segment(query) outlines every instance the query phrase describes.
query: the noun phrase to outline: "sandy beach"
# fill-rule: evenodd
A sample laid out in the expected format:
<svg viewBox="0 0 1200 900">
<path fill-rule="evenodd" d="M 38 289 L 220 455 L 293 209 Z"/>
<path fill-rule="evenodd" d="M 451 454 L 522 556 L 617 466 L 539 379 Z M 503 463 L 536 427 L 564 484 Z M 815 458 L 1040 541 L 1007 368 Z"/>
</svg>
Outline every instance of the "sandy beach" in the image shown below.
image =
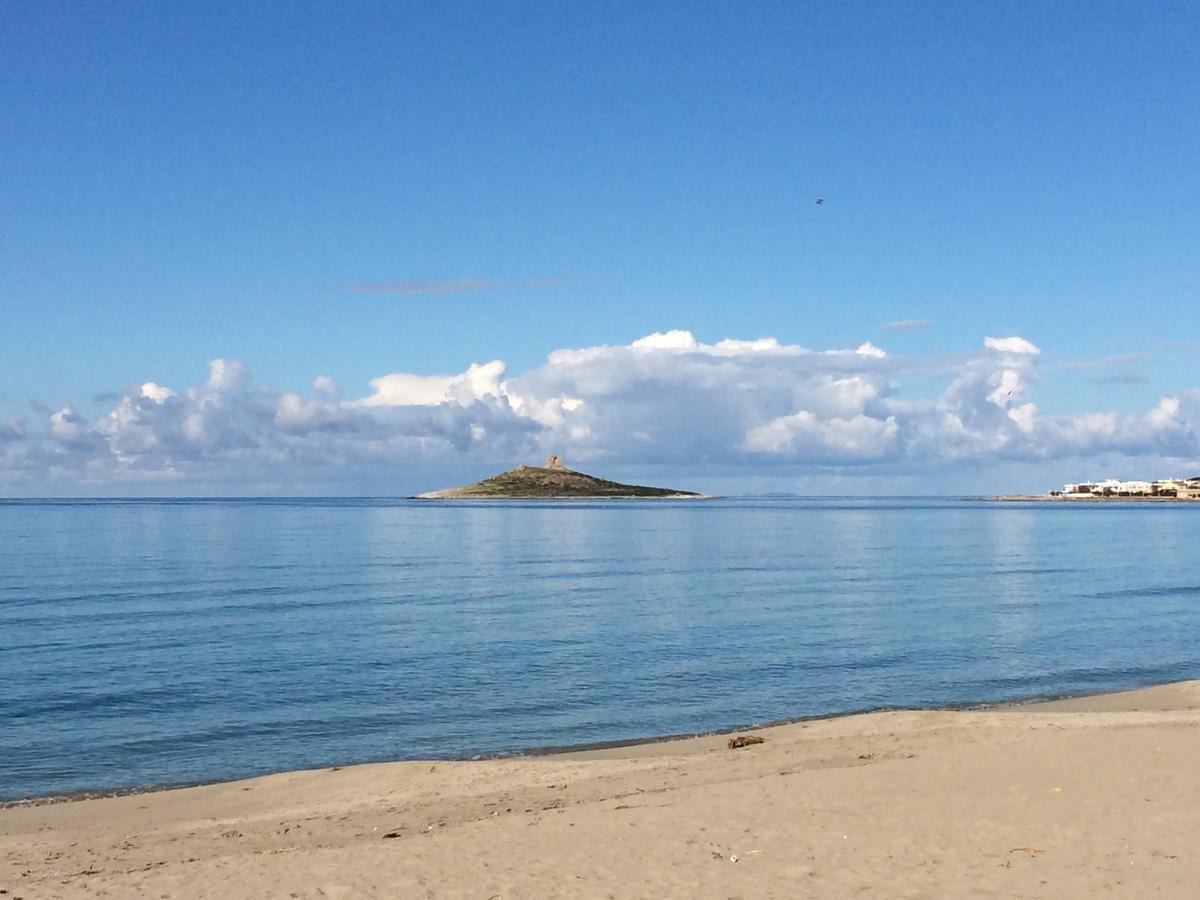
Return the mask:
<svg viewBox="0 0 1200 900">
<path fill-rule="evenodd" d="M 549 756 L 490 761 L 393 763 L 279 774 L 234 783 L 0 810 L 0 897 L 305 898 L 789 897 L 1195 897 L 1200 869 L 1200 681 L 1130 692 L 982 711 L 885 712 L 770 727 L 753 732 L 763 743 L 731 750 L 724 735 Z"/>
</svg>

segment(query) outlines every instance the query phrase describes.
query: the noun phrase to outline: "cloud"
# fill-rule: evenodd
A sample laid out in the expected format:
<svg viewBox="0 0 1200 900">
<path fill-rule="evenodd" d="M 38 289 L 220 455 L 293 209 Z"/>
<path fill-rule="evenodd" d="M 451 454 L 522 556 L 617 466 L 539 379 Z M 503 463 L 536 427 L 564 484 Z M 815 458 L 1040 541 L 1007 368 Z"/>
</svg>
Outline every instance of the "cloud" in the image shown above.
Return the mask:
<svg viewBox="0 0 1200 900">
<path fill-rule="evenodd" d="M 1200 455 L 1196 428 L 1200 421 L 1200 391 L 1185 391 L 1177 395 L 1164 395 L 1152 409 L 1141 415 L 1120 416 L 1114 413 L 1092 413 L 1047 420 L 1041 428 L 1043 443 L 1064 456 L 1088 455 L 1107 450 L 1133 456 L 1156 455 L 1169 458 L 1193 461 Z"/>
<path fill-rule="evenodd" d="M 175 395 L 173 391 L 167 388 L 152 382 L 145 382 L 140 389 L 140 396 L 151 400 L 159 405 Z"/>
<path fill-rule="evenodd" d="M 503 394 L 501 379 L 505 370 L 505 363 L 495 360 L 482 365 L 472 364 L 462 375 L 430 376 L 396 373 L 373 379 L 370 383 L 374 393 L 358 402 L 361 406 L 433 406 L 449 402 L 454 402 L 463 405 L 488 396 L 498 397 Z"/>
<path fill-rule="evenodd" d="M 66 406 L 50 415 L 49 420 L 49 428 L 51 435 L 64 443 L 71 444 L 79 441 L 87 435 L 87 422 L 75 414 L 70 406 Z"/>
<path fill-rule="evenodd" d="M 898 425 L 894 415 L 882 420 L 859 414 L 846 418 L 833 418 L 822 421 L 810 412 L 803 410 L 793 414 L 776 418 L 749 431 L 743 445 L 749 451 L 776 455 L 803 456 L 814 461 L 825 461 L 843 464 L 886 457 L 897 437 Z"/>
<path fill-rule="evenodd" d="M 342 285 L 338 288 L 344 292 L 358 293 L 401 294 L 447 294 L 494 290 L 497 284 L 493 281 L 481 279 L 460 279 L 449 281 L 434 281 L 404 280 L 392 282 L 364 283 L 354 283 Z"/>
<path fill-rule="evenodd" d="M 690 331 L 673 330 L 665 333 L 657 332 L 633 341 L 631 347 L 640 350 L 695 350 L 699 345 Z"/>
<path fill-rule="evenodd" d="M 342 284 L 338 289 L 343 292 L 371 294 L 434 295 L 518 289 L 540 289 L 566 286 L 573 283 L 566 279 L 544 276 L 503 281 L 474 278 L 464 278 L 453 280 L 401 280 L 389 282 L 366 282 Z"/>
<path fill-rule="evenodd" d="M 986 337 L 984 343 L 987 348 L 1006 353 L 1036 355 L 1041 353 L 1040 349 L 1028 340 L 1018 336 L 1012 336 L 1003 338 Z"/>
<path fill-rule="evenodd" d="M 219 359 L 215 359 L 210 362 L 207 386 L 215 392 L 225 392 L 237 389 L 244 381 L 246 374 L 244 366 L 240 361 Z M 162 390 L 170 390 L 158 388 Z"/>
<path fill-rule="evenodd" d="M 879 359 L 886 357 L 886 352 L 880 348 L 875 346 L 869 342 L 863 342 L 855 351 L 857 354 Z"/>
<path fill-rule="evenodd" d="M 897 320 L 888 322 L 880 327 L 881 331 L 892 333 L 901 333 L 922 331 L 928 329 L 932 324 L 931 320 L 923 319 L 911 319 L 907 320 Z"/>
<path fill-rule="evenodd" d="M 335 382 L 330 376 L 324 375 L 318 375 L 311 382 L 313 389 L 319 393 L 329 397 L 336 397 L 340 394 Z"/>
<path fill-rule="evenodd" d="M 1143 384 L 1148 382 L 1147 377 L 1139 373 L 1133 372 L 1124 372 L 1102 377 L 1095 378 L 1091 381 L 1096 384 L 1127 385 Z"/>
<path fill-rule="evenodd" d="M 40 449 L 39 445 L 30 441 L 27 436 L 25 420 L 15 417 L 11 417 L 4 421 L 0 421 L 0 479 L 6 474 L 16 474 L 45 465 L 45 462 L 35 458 L 36 452 Z"/>
<path fill-rule="evenodd" d="M 368 392 L 346 398 L 330 376 L 316 376 L 308 392 L 281 392 L 256 383 L 241 362 L 216 358 L 201 383 L 180 389 L 149 382 L 126 389 L 105 413 L 87 418 L 68 405 L 44 412 L 34 425 L 12 419 L 0 427 L 0 476 L 22 473 L 95 482 L 195 478 L 250 467 L 282 474 L 297 466 L 323 472 L 450 465 L 507 466 L 555 452 L 604 472 L 612 467 L 660 465 L 695 471 L 788 471 L 923 472 L 931 478 L 955 465 L 1095 457 L 1100 453 L 1200 461 L 1200 391 L 1181 391 L 1165 396 L 1139 416 L 1085 410 L 1073 415 L 1042 415 L 1035 401 L 1040 379 L 1039 349 L 1023 336 L 987 337 L 980 348 L 922 358 L 895 356 L 868 342 L 849 348 L 812 349 L 772 337 L 732 338 L 706 343 L 688 330 L 659 331 L 624 344 L 554 349 L 540 366 L 512 374 L 501 359 L 471 364 L 461 371 L 434 375 L 395 370 L 371 380 Z M 910 380 L 923 386 L 910 395 Z"/>
<path fill-rule="evenodd" d="M 1114 368 L 1138 364 L 1145 361 L 1144 354 L 1124 354 L 1095 357 L 1081 357 L 1062 360 L 1056 364 L 1058 368 L 1071 370 L 1105 368 Z"/>
</svg>

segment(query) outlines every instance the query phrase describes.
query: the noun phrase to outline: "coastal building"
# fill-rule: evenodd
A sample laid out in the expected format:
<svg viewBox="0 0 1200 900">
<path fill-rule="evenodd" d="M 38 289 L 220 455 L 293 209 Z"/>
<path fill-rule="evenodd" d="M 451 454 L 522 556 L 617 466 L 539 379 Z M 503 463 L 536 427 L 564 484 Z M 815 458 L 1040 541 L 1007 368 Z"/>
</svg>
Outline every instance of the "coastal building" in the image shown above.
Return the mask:
<svg viewBox="0 0 1200 900">
<path fill-rule="evenodd" d="M 1135 480 L 1125 481 L 1111 478 L 1099 481 L 1092 481 L 1064 484 L 1062 491 L 1052 491 L 1050 495 L 1070 499 L 1076 499 L 1096 497 L 1155 497 L 1200 500 L 1200 477 L 1185 479 L 1169 478 L 1152 481 Z"/>
<path fill-rule="evenodd" d="M 1152 487 L 1151 482 L 1145 481 L 1129 481 L 1127 482 L 1120 482 L 1117 487 L 1118 496 L 1147 496 L 1151 494 Z"/>
</svg>

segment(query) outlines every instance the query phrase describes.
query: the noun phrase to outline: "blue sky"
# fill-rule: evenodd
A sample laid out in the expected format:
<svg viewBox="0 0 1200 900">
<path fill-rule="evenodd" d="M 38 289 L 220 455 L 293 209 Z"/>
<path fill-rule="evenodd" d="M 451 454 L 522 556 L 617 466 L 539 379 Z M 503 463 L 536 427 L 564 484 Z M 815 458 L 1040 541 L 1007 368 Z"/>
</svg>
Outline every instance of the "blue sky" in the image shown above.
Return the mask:
<svg viewBox="0 0 1200 900">
<path fill-rule="evenodd" d="M 206 384 L 211 359 L 238 360 L 252 377 L 259 406 L 328 375 L 341 408 L 373 395 L 370 381 L 390 374 L 451 375 L 500 359 L 510 380 L 541 371 L 552 350 L 626 345 L 650 333 L 689 330 L 700 348 L 767 336 L 818 351 L 872 344 L 907 363 L 873 383 L 878 397 L 935 404 L 989 337 L 1020 335 L 1038 347 L 1035 376 L 1021 357 L 1022 399 L 1045 418 L 1113 414 L 1135 424 L 1166 396 L 1183 398 L 1178 424 L 1192 437 L 1137 442 L 1135 433 L 1094 444 L 1008 441 L 1002 455 L 1044 468 L 1184 466 L 1197 462 L 1188 392 L 1200 387 L 1200 254 L 1200 6 L 1194 3 L 992 4 L 462 4 L 9 4 L 0 13 L 0 311 L 0 423 L 10 416 L 7 493 L 107 490 L 113 431 L 63 447 L 48 418 L 64 408 L 90 434 L 121 397 L 149 382 L 179 393 Z M 592 424 L 582 457 L 634 472 L 656 464 L 786 487 L 870 475 L 939 479 L 954 460 L 914 468 L 911 448 L 871 463 L 788 450 L 783 464 L 747 452 L 755 418 L 722 453 L 634 452 Z M 315 460 L 289 446 L 283 458 L 314 473 L 304 484 L 368 492 L 457 472 L 568 440 L 556 432 L 479 451 L 400 451 L 371 468 L 353 455 Z M 228 444 L 151 461 L 129 451 L 115 471 L 122 490 L 184 490 L 153 475 L 166 465 L 193 490 L 233 478 Z M 830 416 L 901 417 L 908 409 L 863 409 Z M 449 405 L 514 401 L 501 389 Z M 800 390 L 779 417 L 808 412 Z M 613 403 L 603 414 L 613 434 L 624 434 Z M 655 401 L 669 409 L 681 395 L 663 388 Z M 956 469 L 956 484 L 972 487 L 978 475 Z M 420 424 L 394 425 L 418 444 Z M 994 360 L 992 382 L 1014 366 Z M 886 331 L 896 320 L 925 325 Z"/>
</svg>

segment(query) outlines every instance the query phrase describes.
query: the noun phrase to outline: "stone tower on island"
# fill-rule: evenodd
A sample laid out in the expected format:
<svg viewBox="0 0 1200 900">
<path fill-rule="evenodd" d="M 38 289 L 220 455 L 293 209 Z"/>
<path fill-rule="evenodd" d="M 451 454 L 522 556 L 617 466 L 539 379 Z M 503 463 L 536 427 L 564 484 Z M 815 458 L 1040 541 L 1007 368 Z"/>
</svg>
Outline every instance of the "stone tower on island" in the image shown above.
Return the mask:
<svg viewBox="0 0 1200 900">
<path fill-rule="evenodd" d="M 551 455 L 546 458 L 543 468 L 555 470 L 564 470 L 565 466 L 560 455 Z"/>
</svg>

